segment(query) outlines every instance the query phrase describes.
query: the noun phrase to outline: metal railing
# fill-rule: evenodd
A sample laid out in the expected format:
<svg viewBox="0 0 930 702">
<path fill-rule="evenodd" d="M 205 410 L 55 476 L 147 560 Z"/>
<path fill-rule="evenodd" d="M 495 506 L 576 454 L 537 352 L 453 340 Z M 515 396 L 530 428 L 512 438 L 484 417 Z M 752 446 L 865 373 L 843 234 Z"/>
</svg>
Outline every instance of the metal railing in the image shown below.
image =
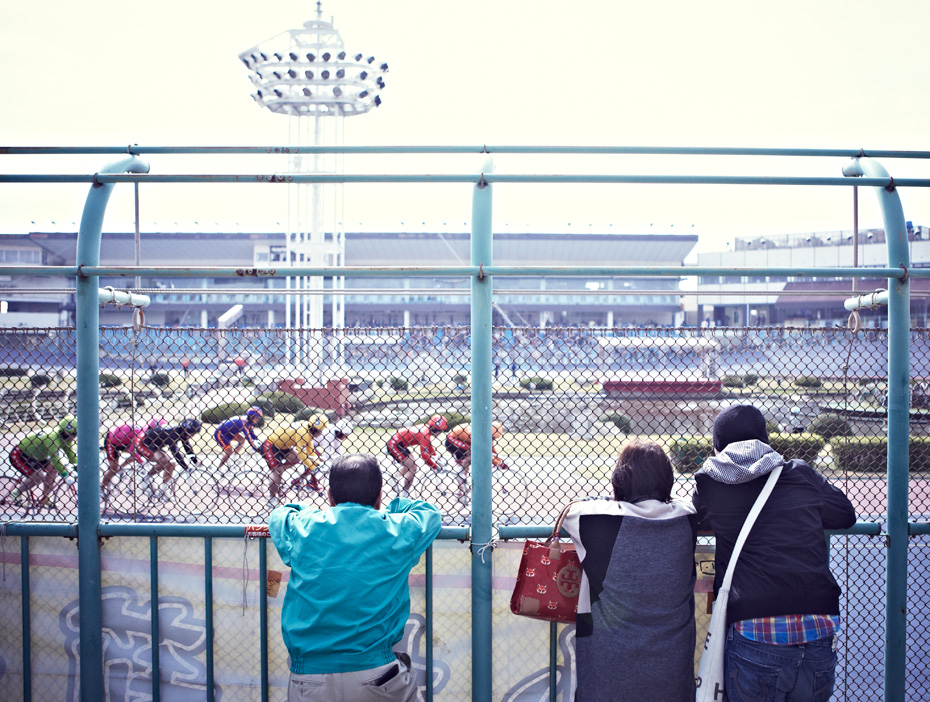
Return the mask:
<svg viewBox="0 0 930 702">
<path fill-rule="evenodd" d="M 126 153 L 130 155 L 97 173 L 85 175 L 0 174 L 0 183 L 92 183 L 79 230 L 77 266 L 0 267 L 3 275 L 76 276 L 76 378 L 78 429 L 79 504 L 76 527 L 34 524 L 7 525 L 7 534 L 64 536 L 93 535 L 78 540 L 80 622 L 79 655 L 81 699 L 103 699 L 103 654 L 100 538 L 126 527 L 102 525 L 99 486 L 99 313 L 98 278 L 135 276 L 236 278 L 242 269 L 214 267 L 99 266 L 99 249 L 103 217 L 112 188 L 119 183 L 447 183 L 473 184 L 471 262 L 466 266 L 422 266 L 397 268 L 311 267 L 252 271 L 258 277 L 308 276 L 379 277 L 443 276 L 467 278 L 471 283 L 470 414 L 474 428 L 471 527 L 467 534 L 471 544 L 471 695 L 474 700 L 492 699 L 492 576 L 495 527 L 492 511 L 492 446 L 489 440 L 493 411 L 495 367 L 491 324 L 495 277 L 606 276 L 678 277 L 722 274 L 720 269 L 705 267 L 600 266 L 577 268 L 558 266 L 495 266 L 492 257 L 492 188 L 494 184 L 531 183 L 671 184 L 874 187 L 879 198 L 887 234 L 906 231 L 897 189 L 903 187 L 930 187 L 930 179 L 893 179 L 872 157 L 928 159 L 930 152 L 790 149 L 747 149 L 523 147 L 246 147 L 224 148 L 131 146 L 127 149 L 14 147 L 0 149 L 0 153 L 22 155 L 94 153 Z M 481 174 L 409 175 L 325 174 L 242 175 L 153 175 L 139 154 L 304 153 L 315 152 L 376 154 L 413 153 L 657 154 L 849 157 L 852 161 L 843 177 L 805 177 L 595 174 L 570 175 L 493 173 L 489 162 Z M 909 277 L 930 277 L 930 269 L 910 270 L 905 237 L 888 236 L 888 266 L 863 270 L 843 268 L 744 268 L 734 274 L 752 276 L 792 276 L 888 279 L 887 410 L 887 449 L 886 570 L 883 679 L 885 700 L 894 702 L 905 700 L 909 536 L 928 533 L 925 521 L 909 521 L 908 493 L 910 292 Z M 205 538 L 205 562 L 209 565 L 211 538 L 230 535 L 211 526 L 193 525 L 179 529 L 178 534 Z M 172 524 L 145 525 L 152 543 L 151 568 L 158 568 L 157 537 L 174 533 Z M 23 567 L 24 627 L 28 632 L 29 578 Z M 860 525 L 858 533 L 876 534 L 876 524 Z M 23 538 L 22 563 L 29 563 L 28 542 Z M 517 527 L 501 527 L 498 537 L 525 533 L 505 531 Z M 156 641 L 157 617 L 152 617 L 153 637 Z M 208 654 L 208 689 L 212 673 Z M 466 538 L 459 530 L 450 538 Z"/>
</svg>

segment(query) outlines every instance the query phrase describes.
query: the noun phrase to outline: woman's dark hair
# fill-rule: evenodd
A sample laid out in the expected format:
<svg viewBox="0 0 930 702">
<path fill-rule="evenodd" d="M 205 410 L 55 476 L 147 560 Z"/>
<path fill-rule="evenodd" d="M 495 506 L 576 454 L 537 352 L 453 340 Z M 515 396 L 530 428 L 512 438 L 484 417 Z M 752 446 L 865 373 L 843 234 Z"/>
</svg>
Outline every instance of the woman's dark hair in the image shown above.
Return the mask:
<svg viewBox="0 0 930 702">
<path fill-rule="evenodd" d="M 652 442 L 634 440 L 625 445 L 620 454 L 611 479 L 615 499 L 619 501 L 636 502 L 647 499 L 653 499 L 669 503 L 674 480 L 672 466 L 662 446 Z"/>
<path fill-rule="evenodd" d="M 382 476 L 379 464 L 376 458 L 369 454 L 363 454 L 357 453 L 344 455 L 335 461 L 329 473 L 329 484 L 333 502 L 337 504 L 351 502 L 374 507 L 381 493 L 382 487 Z"/>
</svg>

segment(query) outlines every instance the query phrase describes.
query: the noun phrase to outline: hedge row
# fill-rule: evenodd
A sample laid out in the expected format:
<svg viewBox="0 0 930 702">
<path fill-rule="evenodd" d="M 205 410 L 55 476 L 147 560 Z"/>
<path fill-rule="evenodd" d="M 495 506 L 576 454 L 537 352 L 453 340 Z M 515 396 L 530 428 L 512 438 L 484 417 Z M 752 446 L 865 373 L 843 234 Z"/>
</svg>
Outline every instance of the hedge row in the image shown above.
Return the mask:
<svg viewBox="0 0 930 702">
<path fill-rule="evenodd" d="M 530 390 L 545 391 L 552 391 L 554 386 L 554 381 L 547 378 L 536 376 L 532 376 L 521 379 L 519 382 L 520 387 Z"/>
<path fill-rule="evenodd" d="M 838 439 L 830 443 L 836 465 L 839 470 L 854 472 L 885 473 L 887 468 L 887 437 L 853 437 Z M 909 471 L 913 473 L 930 473 L 930 437 L 911 437 L 909 444 Z"/>
<path fill-rule="evenodd" d="M 714 451 L 712 437 L 704 436 L 677 440 L 667 447 L 674 466 L 680 473 L 691 474 L 700 469 L 706 459 L 714 455 Z M 772 449 L 787 459 L 796 458 L 812 464 L 826 442 L 821 436 L 809 434 L 774 434 L 769 436 Z"/>
</svg>

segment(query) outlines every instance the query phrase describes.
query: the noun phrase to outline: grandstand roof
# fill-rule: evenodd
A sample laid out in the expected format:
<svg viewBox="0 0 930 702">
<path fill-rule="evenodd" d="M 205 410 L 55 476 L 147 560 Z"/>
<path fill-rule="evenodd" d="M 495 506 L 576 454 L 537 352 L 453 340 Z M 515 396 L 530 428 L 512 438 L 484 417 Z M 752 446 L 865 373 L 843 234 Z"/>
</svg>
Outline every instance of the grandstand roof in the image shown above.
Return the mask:
<svg viewBox="0 0 930 702">
<path fill-rule="evenodd" d="M 680 265 L 697 243 L 698 235 L 646 234 L 503 233 L 494 235 L 494 260 L 496 264 L 597 265 Z M 470 261 L 470 233 L 385 232 L 381 233 L 346 232 L 346 265 L 460 265 Z M 181 260 L 212 265 L 252 265 L 254 245 L 284 245 L 283 233 L 172 233 L 146 232 L 141 235 L 142 262 L 147 265 L 177 265 Z M 66 265 L 75 262 L 76 232 L 32 232 L 27 237 Z M 102 265 L 127 264 L 135 259 L 134 234 L 130 232 L 106 233 L 102 237 L 101 260 Z"/>
</svg>

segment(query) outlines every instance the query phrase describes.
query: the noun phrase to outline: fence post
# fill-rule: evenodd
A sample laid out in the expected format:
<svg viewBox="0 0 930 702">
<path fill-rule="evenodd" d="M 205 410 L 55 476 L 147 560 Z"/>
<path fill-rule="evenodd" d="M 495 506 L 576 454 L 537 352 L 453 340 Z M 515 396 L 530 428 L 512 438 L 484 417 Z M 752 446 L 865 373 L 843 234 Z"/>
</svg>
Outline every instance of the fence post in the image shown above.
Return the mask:
<svg viewBox="0 0 930 702">
<path fill-rule="evenodd" d="M 479 275 L 471 279 L 471 391 L 472 453 L 471 469 L 473 482 L 472 497 L 472 632 L 472 701 L 480 702 L 492 699 L 492 549 L 484 547 L 490 543 L 492 534 L 491 496 L 492 346 L 492 281 L 489 276 Z M 471 265 L 476 266 L 492 265 L 493 238 L 492 231 L 492 187 L 484 180 L 484 173 L 492 171 L 492 163 L 489 156 L 473 194 L 471 251 Z"/>
<path fill-rule="evenodd" d="M 83 266 L 97 266 L 99 262 L 103 217 L 114 184 L 98 183 L 96 179 L 86 199 L 77 240 L 76 261 L 79 271 L 76 281 L 76 380 L 78 435 L 78 457 L 79 609 L 80 699 L 84 702 L 95 702 L 105 698 L 103 683 L 102 608 L 101 568 L 98 538 L 100 519 L 99 411 L 99 306 L 98 279 L 85 277 L 79 269 Z M 148 164 L 134 156 L 110 164 L 103 169 L 102 173 L 133 172 L 149 172 Z"/>
<path fill-rule="evenodd" d="M 905 278 L 889 279 L 888 312 L 888 378 L 887 519 L 888 545 L 886 557 L 886 601 L 884 702 L 904 702 L 906 675 L 906 617 L 907 595 L 909 440 L 909 375 L 910 301 L 909 280 Z M 906 224 L 899 196 L 892 179 L 887 187 L 875 187 L 882 211 L 888 252 L 888 268 L 901 267 L 906 271 L 910 264 Z M 869 158 L 856 158 L 844 168 L 844 175 L 890 178 L 888 172 L 877 162 Z"/>
</svg>

